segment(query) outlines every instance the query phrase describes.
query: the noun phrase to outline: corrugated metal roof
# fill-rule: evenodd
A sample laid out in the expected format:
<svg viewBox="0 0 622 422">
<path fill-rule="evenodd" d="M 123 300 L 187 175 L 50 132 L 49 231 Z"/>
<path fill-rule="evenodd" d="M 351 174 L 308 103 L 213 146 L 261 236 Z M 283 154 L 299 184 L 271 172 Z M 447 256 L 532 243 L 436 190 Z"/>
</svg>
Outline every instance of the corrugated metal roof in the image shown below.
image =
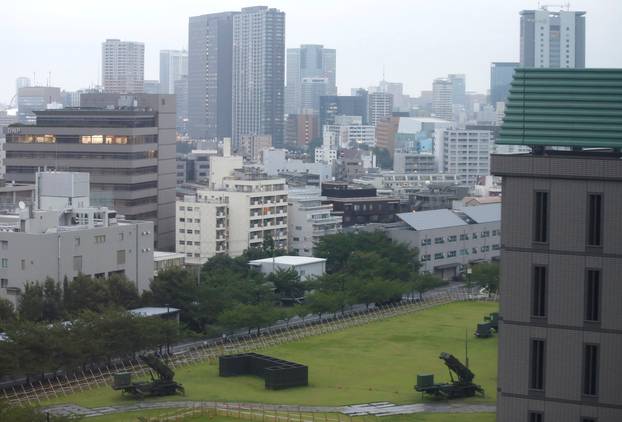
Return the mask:
<svg viewBox="0 0 622 422">
<path fill-rule="evenodd" d="M 299 256 L 279 256 L 272 258 L 268 258 L 253 260 L 249 261 L 249 265 L 260 265 L 263 263 L 273 263 L 277 264 L 294 266 L 325 262 L 327 259 L 322 258 Z"/>
<path fill-rule="evenodd" d="M 424 230 L 465 225 L 467 225 L 467 223 L 450 210 L 446 209 L 437 209 L 439 210 L 422 211 L 396 214 L 398 215 L 396 216 L 416 230 Z"/>
<path fill-rule="evenodd" d="M 520 68 L 515 70 L 514 78 L 507 101 L 503 123 L 497 140 L 497 144 L 507 144 L 580 147 L 622 147 L 622 69 L 560 69 Z"/>
<path fill-rule="evenodd" d="M 501 217 L 501 203 L 495 204 L 490 204 L 475 206 L 470 206 L 459 209 L 464 214 L 477 223 L 484 223 L 491 222 L 500 221 Z"/>
</svg>

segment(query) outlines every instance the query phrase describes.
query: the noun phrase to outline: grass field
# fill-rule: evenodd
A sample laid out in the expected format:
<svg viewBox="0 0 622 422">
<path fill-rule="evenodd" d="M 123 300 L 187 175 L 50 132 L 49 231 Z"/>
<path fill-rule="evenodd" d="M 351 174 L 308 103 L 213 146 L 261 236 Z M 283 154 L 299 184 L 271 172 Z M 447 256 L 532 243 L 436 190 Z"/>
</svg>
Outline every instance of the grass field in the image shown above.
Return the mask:
<svg viewBox="0 0 622 422">
<path fill-rule="evenodd" d="M 309 387 L 277 391 L 265 390 L 261 378 L 248 376 L 227 378 L 219 378 L 217 364 L 202 364 L 178 370 L 176 379 L 186 387 L 186 396 L 167 397 L 162 400 L 206 400 L 309 405 L 340 405 L 384 401 L 389 401 L 399 404 L 423 401 L 421 395 L 413 390 L 418 372 L 434 372 L 436 381 L 449 380 L 447 369 L 438 356 L 441 351 L 449 352 L 464 360 L 464 337 L 468 331 L 470 367 L 476 375 L 475 381 L 483 386 L 487 397 L 467 399 L 471 402 L 493 402 L 495 398 L 497 367 L 497 338 L 475 339 L 472 334 L 477 322 L 482 320 L 483 316 L 498 309 L 496 303 L 464 302 L 450 304 L 325 335 L 308 338 L 302 341 L 285 344 L 260 352 L 309 365 Z M 89 407 L 128 403 L 132 401 L 110 388 L 101 388 L 54 400 L 48 403 L 74 403 Z M 428 419 L 434 421 L 443 419 Z"/>
</svg>

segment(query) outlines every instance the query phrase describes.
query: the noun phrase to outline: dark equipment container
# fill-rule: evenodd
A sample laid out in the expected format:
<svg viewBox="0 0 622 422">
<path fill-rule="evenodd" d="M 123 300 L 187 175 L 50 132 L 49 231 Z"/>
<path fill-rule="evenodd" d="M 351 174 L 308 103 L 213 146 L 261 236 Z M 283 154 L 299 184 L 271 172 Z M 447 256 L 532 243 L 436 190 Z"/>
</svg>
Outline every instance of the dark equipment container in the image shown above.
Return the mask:
<svg viewBox="0 0 622 422">
<path fill-rule="evenodd" d="M 303 365 L 255 353 L 247 353 L 243 354 L 221 356 L 219 359 L 219 376 L 224 377 L 249 374 L 261 377 L 265 380 L 265 388 L 275 390 L 308 385 L 308 367 Z"/>
</svg>

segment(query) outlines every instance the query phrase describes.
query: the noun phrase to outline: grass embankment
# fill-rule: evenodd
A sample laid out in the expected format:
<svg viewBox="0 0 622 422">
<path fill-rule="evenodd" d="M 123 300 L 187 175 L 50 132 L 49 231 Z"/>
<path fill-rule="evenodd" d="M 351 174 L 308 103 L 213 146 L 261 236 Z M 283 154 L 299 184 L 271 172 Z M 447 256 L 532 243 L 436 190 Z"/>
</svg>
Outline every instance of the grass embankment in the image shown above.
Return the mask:
<svg viewBox="0 0 622 422">
<path fill-rule="evenodd" d="M 320 336 L 311 337 L 302 341 L 283 344 L 260 352 L 304 364 L 309 366 L 309 387 L 277 391 L 264 390 L 262 378 L 248 376 L 219 378 L 217 364 L 200 364 L 178 370 L 175 378 L 186 387 L 186 396 L 163 397 L 158 400 L 204 400 L 330 406 L 386 401 L 398 404 L 419 402 L 427 400 L 413 390 L 417 373 L 424 372 L 434 373 L 436 382 L 449 380 L 447 369 L 438 356 L 441 351 L 450 352 L 463 361 L 465 332 L 469 335 L 469 364 L 476 376 L 475 381 L 483 386 L 487 397 L 466 399 L 470 402 L 495 402 L 497 370 L 497 338 L 477 339 L 472 335 L 477 323 L 487 314 L 497 309 L 497 303 L 464 302 L 446 305 Z M 131 403 L 132 399 L 121 397 L 120 393 L 107 387 L 56 399 L 48 403 L 71 403 L 91 407 Z"/>
</svg>

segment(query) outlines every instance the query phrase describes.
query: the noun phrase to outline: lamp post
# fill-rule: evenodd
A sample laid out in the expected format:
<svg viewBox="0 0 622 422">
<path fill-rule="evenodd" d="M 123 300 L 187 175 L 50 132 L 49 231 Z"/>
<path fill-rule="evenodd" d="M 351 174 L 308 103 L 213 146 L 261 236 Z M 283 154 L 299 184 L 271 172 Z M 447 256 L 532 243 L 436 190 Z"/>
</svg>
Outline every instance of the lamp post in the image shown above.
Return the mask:
<svg viewBox="0 0 622 422">
<path fill-rule="evenodd" d="M 471 283 L 471 279 L 472 269 L 470 265 L 467 268 L 467 286 L 470 290 L 472 286 Z"/>
<path fill-rule="evenodd" d="M 168 356 L 170 353 L 170 344 L 168 331 L 167 329 L 166 342 L 166 352 Z M 170 304 L 166 303 L 168 304 L 165 304 L 167 310 L 166 315 L 167 320 L 170 312 Z"/>
</svg>

